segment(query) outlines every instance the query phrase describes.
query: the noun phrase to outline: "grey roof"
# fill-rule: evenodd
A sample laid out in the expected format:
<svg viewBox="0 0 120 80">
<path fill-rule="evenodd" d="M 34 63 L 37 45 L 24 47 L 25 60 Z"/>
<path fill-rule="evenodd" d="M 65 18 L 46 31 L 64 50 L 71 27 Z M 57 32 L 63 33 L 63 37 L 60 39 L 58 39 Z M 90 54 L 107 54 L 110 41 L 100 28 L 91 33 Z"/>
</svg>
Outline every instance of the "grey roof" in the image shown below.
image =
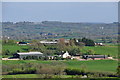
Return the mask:
<svg viewBox="0 0 120 80">
<path fill-rule="evenodd" d="M 108 56 L 106 55 L 84 55 L 84 57 L 89 58 L 104 58 Z"/>
<path fill-rule="evenodd" d="M 16 54 L 23 55 L 40 55 L 44 53 L 38 52 L 27 52 L 25 53 L 18 53 Z"/>
</svg>

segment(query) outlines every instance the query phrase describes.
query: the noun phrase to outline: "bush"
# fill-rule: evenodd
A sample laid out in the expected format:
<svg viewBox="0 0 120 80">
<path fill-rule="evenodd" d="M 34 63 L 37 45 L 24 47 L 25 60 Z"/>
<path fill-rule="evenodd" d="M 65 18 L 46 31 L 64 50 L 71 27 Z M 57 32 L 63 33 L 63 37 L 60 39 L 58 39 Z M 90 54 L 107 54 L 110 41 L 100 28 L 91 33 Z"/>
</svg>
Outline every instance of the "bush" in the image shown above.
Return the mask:
<svg viewBox="0 0 120 80">
<path fill-rule="evenodd" d="M 39 74 L 49 74 L 60 75 L 64 73 L 64 65 L 62 68 L 60 65 L 56 65 L 55 67 L 55 65 L 45 64 L 40 64 L 36 65 L 36 73 Z"/>
<path fill-rule="evenodd" d="M 93 40 L 85 38 L 83 38 L 80 40 L 79 38 L 79 42 L 81 42 L 85 43 L 85 46 L 95 46 L 95 44 Z"/>
<path fill-rule="evenodd" d="M 117 77 L 117 74 L 105 72 L 87 72 L 88 77 Z"/>
<path fill-rule="evenodd" d="M 50 59 L 46 56 L 45 55 L 44 60 L 48 60 Z"/>
<path fill-rule="evenodd" d="M 85 75 L 87 73 L 83 70 L 75 69 L 71 69 L 67 68 L 69 69 L 65 69 L 66 74 L 69 75 Z"/>
<path fill-rule="evenodd" d="M 10 70 L 8 74 L 33 74 L 37 71 L 36 70 L 35 68 L 29 68 L 24 70 L 20 69 L 13 69 L 11 72 Z"/>
</svg>

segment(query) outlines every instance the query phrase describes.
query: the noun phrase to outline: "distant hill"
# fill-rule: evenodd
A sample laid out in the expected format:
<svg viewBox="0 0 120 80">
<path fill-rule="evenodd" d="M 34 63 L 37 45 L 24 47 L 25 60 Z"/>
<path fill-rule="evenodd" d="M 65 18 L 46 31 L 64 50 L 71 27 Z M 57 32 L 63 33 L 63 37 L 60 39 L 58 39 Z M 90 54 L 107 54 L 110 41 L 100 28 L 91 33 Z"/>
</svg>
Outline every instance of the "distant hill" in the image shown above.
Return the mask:
<svg viewBox="0 0 120 80">
<path fill-rule="evenodd" d="M 117 38 L 118 28 L 117 24 L 115 23 L 79 23 L 67 22 L 51 21 L 45 21 L 41 22 L 15 22 L 17 23 L 9 22 L 2 22 L 2 25 L 3 37 L 10 37 L 12 39 L 40 39 L 57 38 L 78 38 L 85 37 L 93 39 L 98 39 L 102 37 L 113 38 Z"/>
</svg>

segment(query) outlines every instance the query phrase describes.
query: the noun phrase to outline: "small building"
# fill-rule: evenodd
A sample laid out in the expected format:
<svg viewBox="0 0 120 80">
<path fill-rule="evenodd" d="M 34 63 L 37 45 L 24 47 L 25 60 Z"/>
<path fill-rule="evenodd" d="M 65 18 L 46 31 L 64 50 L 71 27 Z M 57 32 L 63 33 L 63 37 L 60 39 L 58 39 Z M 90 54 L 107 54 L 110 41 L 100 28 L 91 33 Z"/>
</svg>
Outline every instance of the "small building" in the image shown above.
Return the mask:
<svg viewBox="0 0 120 80">
<path fill-rule="evenodd" d="M 38 52 L 27 52 L 25 53 L 18 53 L 13 55 L 13 56 L 18 58 L 22 60 L 25 59 L 30 58 L 33 59 L 31 58 L 35 59 L 33 58 L 38 58 L 44 55 L 42 54 L 44 53 Z"/>
<path fill-rule="evenodd" d="M 17 42 L 18 45 L 27 45 L 31 43 L 28 42 Z"/>
<path fill-rule="evenodd" d="M 106 46 L 102 43 L 95 43 L 96 46 Z"/>
<path fill-rule="evenodd" d="M 103 59 L 107 59 L 108 58 L 107 55 L 83 55 L 83 58 L 86 59 L 94 59 L 92 60 L 96 59 L 99 60 Z"/>
<path fill-rule="evenodd" d="M 55 41 L 40 41 L 40 43 L 45 44 L 57 44 L 59 42 Z"/>
</svg>

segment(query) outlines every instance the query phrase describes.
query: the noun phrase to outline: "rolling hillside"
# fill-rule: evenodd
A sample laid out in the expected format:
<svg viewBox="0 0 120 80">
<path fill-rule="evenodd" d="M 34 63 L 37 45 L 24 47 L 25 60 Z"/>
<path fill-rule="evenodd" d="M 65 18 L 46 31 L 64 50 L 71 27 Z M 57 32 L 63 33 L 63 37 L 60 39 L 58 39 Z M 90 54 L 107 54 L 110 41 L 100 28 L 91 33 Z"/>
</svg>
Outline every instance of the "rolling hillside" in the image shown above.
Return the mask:
<svg viewBox="0 0 120 80">
<path fill-rule="evenodd" d="M 17 23 L 9 22 L 3 22 L 2 24 L 3 28 L 2 29 L 4 38 L 5 37 L 9 37 L 13 39 L 40 39 L 57 38 L 76 38 L 87 37 L 93 39 L 101 39 L 101 37 L 103 37 L 109 39 L 115 39 L 117 37 L 118 29 L 117 29 L 118 27 L 116 23 L 78 23 L 66 22 L 50 21 L 44 21 L 42 22 L 37 22 L 39 23 L 33 22 L 15 22 Z"/>
</svg>

